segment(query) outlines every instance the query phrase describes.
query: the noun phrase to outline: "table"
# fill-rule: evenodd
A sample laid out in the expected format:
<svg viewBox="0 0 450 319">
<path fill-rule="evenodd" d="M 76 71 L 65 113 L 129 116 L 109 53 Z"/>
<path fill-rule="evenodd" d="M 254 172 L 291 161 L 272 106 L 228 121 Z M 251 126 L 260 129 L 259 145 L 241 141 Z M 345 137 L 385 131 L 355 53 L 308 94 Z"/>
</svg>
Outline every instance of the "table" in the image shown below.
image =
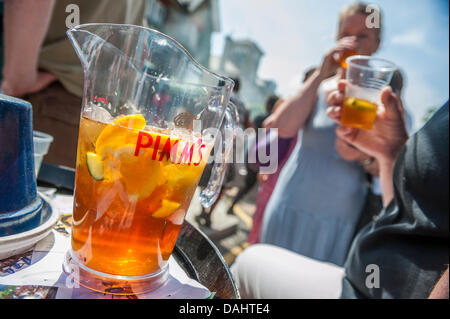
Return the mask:
<svg viewBox="0 0 450 319">
<path fill-rule="evenodd" d="M 215 292 L 215 298 L 226 299 L 236 299 L 240 298 L 239 293 L 236 287 L 228 267 L 222 256 L 217 248 L 206 235 L 186 221 L 185 221 L 180 232 L 177 242 L 172 255 L 190 278 L 198 281 L 212 292 Z M 67 193 L 73 193 L 74 178 L 75 171 L 70 168 L 43 163 L 38 178 L 38 184 L 48 186 L 56 187 L 58 192 Z"/>
</svg>

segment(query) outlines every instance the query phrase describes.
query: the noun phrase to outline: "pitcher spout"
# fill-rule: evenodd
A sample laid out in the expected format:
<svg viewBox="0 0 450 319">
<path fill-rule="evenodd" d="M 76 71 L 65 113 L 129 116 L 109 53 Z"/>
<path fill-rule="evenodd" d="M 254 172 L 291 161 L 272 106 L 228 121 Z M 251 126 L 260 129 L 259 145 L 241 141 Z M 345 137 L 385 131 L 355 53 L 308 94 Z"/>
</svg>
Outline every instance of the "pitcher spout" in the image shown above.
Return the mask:
<svg viewBox="0 0 450 319">
<path fill-rule="evenodd" d="M 77 26 L 68 30 L 67 35 L 79 58 L 86 73 L 89 68 L 97 67 L 101 69 L 119 58 L 126 60 L 126 63 L 132 63 L 127 55 L 122 52 L 121 43 L 120 44 L 121 39 L 119 36 L 119 41 L 111 41 L 111 38 L 114 33 L 113 27 L 103 24 L 87 24 Z"/>
<path fill-rule="evenodd" d="M 88 43 L 90 38 L 93 37 L 91 33 L 85 30 L 78 29 L 77 26 L 73 28 L 69 29 L 66 33 L 73 47 L 83 66 L 86 67 L 88 64 L 88 58 L 91 50 L 87 48 L 86 43 Z"/>
</svg>

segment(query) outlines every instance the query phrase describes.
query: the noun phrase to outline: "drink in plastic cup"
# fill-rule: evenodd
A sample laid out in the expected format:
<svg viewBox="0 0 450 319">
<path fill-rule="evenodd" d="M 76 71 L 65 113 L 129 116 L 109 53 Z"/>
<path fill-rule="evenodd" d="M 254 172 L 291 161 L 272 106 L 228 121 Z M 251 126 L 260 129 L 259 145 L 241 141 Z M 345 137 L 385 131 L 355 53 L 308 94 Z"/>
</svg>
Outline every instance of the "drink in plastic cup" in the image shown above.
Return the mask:
<svg viewBox="0 0 450 319">
<path fill-rule="evenodd" d="M 387 60 L 368 56 L 356 55 L 346 59 L 348 66 L 346 73 L 348 84 L 346 88 L 346 97 L 344 101 L 341 119 L 341 124 L 345 126 L 353 127 L 370 130 L 372 127 L 376 117 L 377 107 L 380 103 L 380 94 L 383 88 L 389 85 L 395 69 L 395 65 Z"/>
</svg>

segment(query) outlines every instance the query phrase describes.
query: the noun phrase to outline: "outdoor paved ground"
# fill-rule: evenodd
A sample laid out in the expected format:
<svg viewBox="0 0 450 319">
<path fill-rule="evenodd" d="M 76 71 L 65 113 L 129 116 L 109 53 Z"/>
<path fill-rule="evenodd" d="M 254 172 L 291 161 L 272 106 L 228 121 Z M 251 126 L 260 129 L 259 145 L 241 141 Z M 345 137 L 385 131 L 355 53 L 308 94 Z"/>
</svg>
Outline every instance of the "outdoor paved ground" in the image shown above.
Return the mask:
<svg viewBox="0 0 450 319">
<path fill-rule="evenodd" d="M 238 177 L 236 181 L 233 183 L 234 187 L 226 190 L 213 212 L 211 219 L 211 228 L 206 228 L 200 225 L 195 220 L 195 216 L 201 213 L 201 206 L 198 199 L 200 190 L 198 189 L 192 200 L 191 205 L 186 216 L 186 220 L 206 234 L 213 242 L 222 254 L 225 260 L 229 266 L 233 263 L 235 259 L 248 245 L 247 239 L 252 225 L 252 216 L 255 209 L 257 185 L 234 207 L 234 215 L 228 215 L 227 211 L 231 204 L 233 197 L 238 192 L 238 186 L 241 185 L 242 179 Z"/>
</svg>

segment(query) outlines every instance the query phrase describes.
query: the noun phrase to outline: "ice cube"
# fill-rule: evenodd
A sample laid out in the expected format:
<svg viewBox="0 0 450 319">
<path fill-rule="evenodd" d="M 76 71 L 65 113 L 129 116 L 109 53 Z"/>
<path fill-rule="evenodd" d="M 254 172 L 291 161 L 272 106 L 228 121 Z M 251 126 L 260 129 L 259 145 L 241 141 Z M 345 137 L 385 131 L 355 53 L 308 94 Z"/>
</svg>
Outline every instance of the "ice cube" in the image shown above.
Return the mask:
<svg viewBox="0 0 450 319">
<path fill-rule="evenodd" d="M 128 114 L 134 114 L 139 113 L 139 109 L 137 108 L 135 104 L 128 102 L 126 102 L 121 108 L 127 111 Z"/>
<path fill-rule="evenodd" d="M 184 221 L 185 215 L 185 210 L 183 209 L 179 209 L 177 210 L 167 218 L 170 221 L 175 225 L 182 225 Z"/>
<path fill-rule="evenodd" d="M 172 129 L 172 131 L 171 133 L 176 137 L 182 139 L 186 141 L 190 141 L 193 140 L 193 136 L 192 131 L 191 131 L 188 129 L 176 127 L 177 128 Z"/>
<path fill-rule="evenodd" d="M 84 116 L 88 117 L 88 118 L 99 122 L 108 123 L 112 122 L 113 117 L 112 116 L 105 108 L 95 105 L 96 104 L 90 103 L 85 109 L 83 113 Z"/>
</svg>

